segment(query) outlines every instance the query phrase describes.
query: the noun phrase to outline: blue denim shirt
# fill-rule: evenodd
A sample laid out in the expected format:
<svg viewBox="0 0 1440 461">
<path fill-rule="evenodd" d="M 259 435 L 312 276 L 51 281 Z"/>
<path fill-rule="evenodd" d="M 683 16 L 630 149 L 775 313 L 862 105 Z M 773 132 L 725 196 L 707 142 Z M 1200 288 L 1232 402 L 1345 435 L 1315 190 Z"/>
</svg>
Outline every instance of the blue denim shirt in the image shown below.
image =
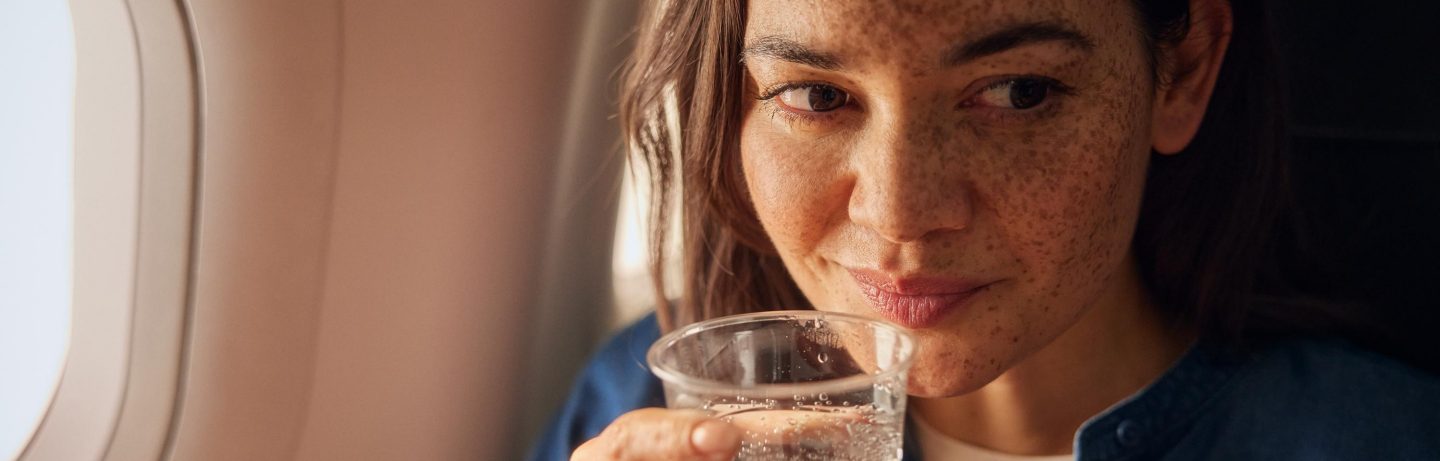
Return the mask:
<svg viewBox="0 0 1440 461">
<path fill-rule="evenodd" d="M 1281 340 L 1246 354 L 1229 354 L 1206 344 L 1197 345 L 1151 385 L 1084 423 L 1073 440 L 1077 460 L 1440 460 L 1440 379 L 1376 354 L 1350 347 L 1338 341 Z M 593 437 L 618 416 L 636 408 L 664 405 L 662 387 L 645 366 L 645 351 L 660 336 L 653 314 L 620 332 L 588 364 L 559 413 L 528 456 L 532 460 L 566 460 L 576 446 Z M 908 429 L 904 460 L 917 461 L 924 459 Z"/>
</svg>

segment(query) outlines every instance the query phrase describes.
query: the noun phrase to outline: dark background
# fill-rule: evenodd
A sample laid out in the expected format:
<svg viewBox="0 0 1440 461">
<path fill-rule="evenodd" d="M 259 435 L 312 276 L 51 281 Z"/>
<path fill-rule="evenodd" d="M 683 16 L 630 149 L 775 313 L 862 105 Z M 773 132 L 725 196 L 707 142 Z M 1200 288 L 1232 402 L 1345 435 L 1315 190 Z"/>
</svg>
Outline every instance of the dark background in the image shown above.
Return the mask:
<svg viewBox="0 0 1440 461">
<path fill-rule="evenodd" d="M 1440 238 L 1440 2 L 1424 1 L 1284 0 L 1270 4 L 1287 85 L 1296 195 L 1311 236 L 1342 290 L 1363 301 L 1362 314 L 1389 330 L 1369 345 L 1440 374 Z"/>
</svg>

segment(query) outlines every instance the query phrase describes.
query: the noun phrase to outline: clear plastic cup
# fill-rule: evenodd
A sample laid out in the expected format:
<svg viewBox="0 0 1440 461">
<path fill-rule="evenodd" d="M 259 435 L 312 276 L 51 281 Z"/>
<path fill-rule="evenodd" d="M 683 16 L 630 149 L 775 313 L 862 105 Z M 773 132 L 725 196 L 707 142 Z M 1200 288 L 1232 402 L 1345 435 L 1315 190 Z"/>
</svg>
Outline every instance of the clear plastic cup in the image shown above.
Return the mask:
<svg viewBox="0 0 1440 461">
<path fill-rule="evenodd" d="M 661 337 L 650 349 L 647 356 L 652 372 L 662 379 L 668 408 L 704 410 L 745 430 L 738 460 L 897 460 L 901 458 L 906 396 L 906 375 L 914 357 L 915 341 L 910 332 L 890 323 L 854 315 L 813 311 L 775 311 L 718 318 L 689 325 Z"/>
</svg>

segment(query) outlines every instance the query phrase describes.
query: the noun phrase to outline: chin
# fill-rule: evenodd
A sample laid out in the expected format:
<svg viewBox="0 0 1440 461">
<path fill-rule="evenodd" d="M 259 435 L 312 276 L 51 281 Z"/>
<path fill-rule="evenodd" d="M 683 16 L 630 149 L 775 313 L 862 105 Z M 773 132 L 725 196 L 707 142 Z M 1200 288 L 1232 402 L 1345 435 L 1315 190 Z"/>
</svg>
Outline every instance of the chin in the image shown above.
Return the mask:
<svg viewBox="0 0 1440 461">
<path fill-rule="evenodd" d="M 1005 352 L 992 350 L 984 346 L 974 347 L 935 340 L 935 338 L 924 338 L 922 334 L 915 362 L 908 374 L 907 394 L 919 397 L 930 398 L 956 397 L 980 389 L 1000 376 L 1008 367 L 1010 360 L 1000 358 Z"/>
</svg>

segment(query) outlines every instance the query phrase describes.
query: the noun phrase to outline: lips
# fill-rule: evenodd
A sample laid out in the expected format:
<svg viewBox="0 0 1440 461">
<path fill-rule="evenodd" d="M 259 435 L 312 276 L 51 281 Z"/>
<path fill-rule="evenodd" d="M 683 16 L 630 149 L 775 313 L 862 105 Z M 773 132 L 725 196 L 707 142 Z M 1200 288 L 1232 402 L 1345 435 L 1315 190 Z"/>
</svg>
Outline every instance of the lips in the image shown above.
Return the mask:
<svg viewBox="0 0 1440 461">
<path fill-rule="evenodd" d="M 848 269 L 861 292 L 878 312 L 889 320 L 911 329 L 925 328 L 939 323 L 945 315 L 965 305 L 967 301 L 990 284 L 961 279 L 928 277 L 914 277 L 894 278 L 882 272 L 862 269 Z"/>
</svg>

